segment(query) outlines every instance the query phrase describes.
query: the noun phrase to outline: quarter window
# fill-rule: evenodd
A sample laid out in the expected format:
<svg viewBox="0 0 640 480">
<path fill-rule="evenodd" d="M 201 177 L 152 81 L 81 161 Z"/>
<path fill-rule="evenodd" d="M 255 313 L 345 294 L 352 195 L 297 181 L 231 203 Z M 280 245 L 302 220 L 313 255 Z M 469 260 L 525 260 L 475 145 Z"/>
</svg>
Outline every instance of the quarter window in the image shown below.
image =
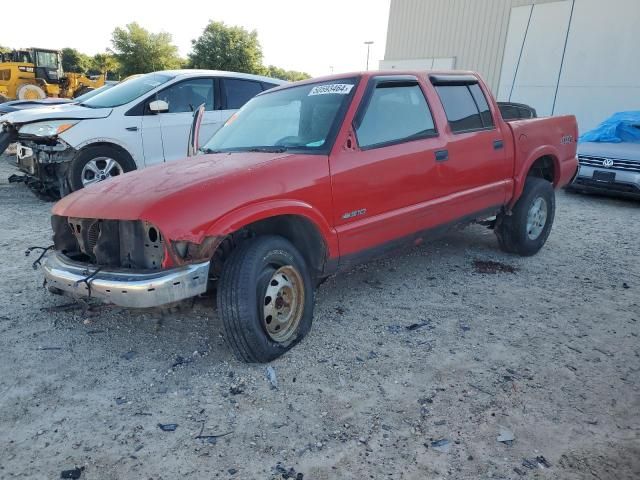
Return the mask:
<svg viewBox="0 0 640 480">
<path fill-rule="evenodd" d="M 162 100 L 168 103 L 169 107 L 168 113 L 194 112 L 204 102 L 206 111 L 210 111 L 214 109 L 214 84 L 213 79 L 191 79 L 175 84 L 162 91 L 157 94 L 154 99 Z"/>
<path fill-rule="evenodd" d="M 249 100 L 259 93 L 263 91 L 262 85 L 258 82 L 240 79 L 225 79 L 222 80 L 222 87 L 226 95 L 227 105 L 226 109 L 239 109 Z"/>
<path fill-rule="evenodd" d="M 453 133 L 477 130 L 494 127 L 494 122 L 485 97 L 478 84 L 472 84 L 470 85 L 441 85 L 435 87 L 440 98 Z"/>
<path fill-rule="evenodd" d="M 379 85 L 374 89 L 365 113 L 356 128 L 356 133 L 360 148 L 369 148 L 436 135 L 436 130 L 428 105 L 420 86 L 416 83 L 404 84 L 384 83 Z"/>
</svg>

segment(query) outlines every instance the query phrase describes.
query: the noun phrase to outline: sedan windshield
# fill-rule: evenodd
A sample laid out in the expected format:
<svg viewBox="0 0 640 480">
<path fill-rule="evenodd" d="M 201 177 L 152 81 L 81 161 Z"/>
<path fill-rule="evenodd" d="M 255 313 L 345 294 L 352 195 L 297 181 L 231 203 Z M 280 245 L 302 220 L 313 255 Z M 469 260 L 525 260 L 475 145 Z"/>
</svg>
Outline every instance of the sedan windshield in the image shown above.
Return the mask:
<svg viewBox="0 0 640 480">
<path fill-rule="evenodd" d="M 136 99 L 175 77 L 171 75 L 156 73 L 151 73 L 132 79 L 128 80 L 117 85 L 81 103 L 81 105 L 92 108 L 112 108 L 126 104 Z"/>
<path fill-rule="evenodd" d="M 337 130 L 355 90 L 356 79 L 350 78 L 318 83 L 301 85 L 262 94 L 251 100 L 233 116 L 226 123 L 202 149 L 207 153 L 223 151 L 274 151 L 297 150 L 312 152 L 326 152 L 330 147 Z"/>
</svg>

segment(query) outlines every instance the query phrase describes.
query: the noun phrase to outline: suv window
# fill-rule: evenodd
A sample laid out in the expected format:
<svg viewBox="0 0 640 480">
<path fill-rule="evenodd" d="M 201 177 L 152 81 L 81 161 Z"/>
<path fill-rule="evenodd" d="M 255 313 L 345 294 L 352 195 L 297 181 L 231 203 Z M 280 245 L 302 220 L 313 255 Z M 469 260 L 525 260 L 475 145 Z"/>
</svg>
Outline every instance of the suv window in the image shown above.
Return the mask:
<svg viewBox="0 0 640 480">
<path fill-rule="evenodd" d="M 494 127 L 493 119 L 486 99 L 478 84 L 472 84 L 470 85 L 441 85 L 435 87 L 443 106 L 451 128 L 454 133 L 477 130 Z"/>
<path fill-rule="evenodd" d="M 232 79 L 224 78 L 222 81 L 222 87 L 223 91 L 226 96 L 226 109 L 239 109 L 249 100 L 263 91 L 261 83 L 255 81 L 239 79 Z"/>
<path fill-rule="evenodd" d="M 356 133 L 360 148 L 367 148 L 432 136 L 436 134 L 434 122 L 423 92 L 418 84 L 405 84 L 383 83 L 376 86 L 372 94 L 363 117 L 356 127 Z"/>
<path fill-rule="evenodd" d="M 168 103 L 169 107 L 168 113 L 194 112 L 203 102 L 207 111 L 214 110 L 214 80 L 210 79 L 192 79 L 177 83 L 161 91 L 153 98 L 159 100 L 163 100 Z"/>
</svg>

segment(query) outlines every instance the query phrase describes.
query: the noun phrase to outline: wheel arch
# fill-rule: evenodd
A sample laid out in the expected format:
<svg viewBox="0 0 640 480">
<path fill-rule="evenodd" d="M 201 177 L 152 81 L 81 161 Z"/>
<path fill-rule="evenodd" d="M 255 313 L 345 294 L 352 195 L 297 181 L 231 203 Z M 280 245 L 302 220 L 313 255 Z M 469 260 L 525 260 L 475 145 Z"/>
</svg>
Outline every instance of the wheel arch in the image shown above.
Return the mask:
<svg viewBox="0 0 640 480">
<path fill-rule="evenodd" d="M 509 209 L 513 207 L 522 194 L 527 178 L 532 177 L 544 178 L 550 182 L 556 188 L 560 182 L 561 168 L 558 153 L 553 147 L 546 146 L 534 150 L 528 157 L 520 171 L 516 176 L 515 181 L 514 195 L 509 205 Z"/>
<path fill-rule="evenodd" d="M 291 242 L 300 252 L 316 275 L 321 276 L 326 273 L 328 260 L 339 256 L 338 246 L 336 234 L 322 215 L 310 205 L 300 201 L 284 201 L 278 200 L 244 206 L 226 215 L 211 225 L 205 236 L 241 237 L 247 235 L 266 235 L 273 234 L 282 236 Z"/>
<path fill-rule="evenodd" d="M 111 147 L 115 148 L 130 158 L 135 168 L 138 169 L 139 167 L 138 163 L 135 157 L 125 144 L 115 139 L 94 139 L 90 140 L 87 140 L 79 144 L 75 147 L 76 153 L 75 157 L 83 151 L 91 147 L 98 147 L 103 146 Z"/>
</svg>

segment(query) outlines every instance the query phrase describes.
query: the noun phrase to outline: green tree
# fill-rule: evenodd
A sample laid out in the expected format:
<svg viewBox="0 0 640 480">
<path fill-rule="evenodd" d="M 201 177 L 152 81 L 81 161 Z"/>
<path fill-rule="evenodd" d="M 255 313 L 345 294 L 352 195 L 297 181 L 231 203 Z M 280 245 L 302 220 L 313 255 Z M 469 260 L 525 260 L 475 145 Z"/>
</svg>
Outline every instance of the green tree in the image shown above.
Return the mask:
<svg viewBox="0 0 640 480">
<path fill-rule="evenodd" d="M 112 53 L 107 52 L 105 53 L 99 53 L 95 55 L 91 60 L 91 64 L 90 73 L 95 74 L 107 74 L 108 77 L 110 73 L 111 74 L 116 74 L 120 69 L 120 65 L 117 59 Z"/>
<path fill-rule="evenodd" d="M 158 70 L 180 68 L 182 61 L 179 56 L 177 47 L 172 44 L 172 36 L 166 32 L 152 33 L 143 28 L 138 23 L 134 22 L 124 28 L 118 27 L 113 31 L 111 43 L 112 42 L 115 57 L 121 66 L 120 73 L 125 76 L 140 73 L 146 73 Z"/>
<path fill-rule="evenodd" d="M 240 26 L 228 26 L 221 22 L 210 21 L 199 38 L 192 41 L 192 51 L 189 55 L 189 64 L 192 68 L 215 69 L 257 74 L 263 72 L 262 61 L 262 50 L 255 30 L 250 32 Z"/>
<path fill-rule="evenodd" d="M 73 48 L 64 48 L 62 51 L 62 66 L 64 72 L 82 73 L 86 73 L 91 66 L 91 59 L 88 55 L 84 54 Z"/>
<path fill-rule="evenodd" d="M 264 68 L 262 74 L 267 76 L 284 80 L 293 81 L 298 81 L 310 78 L 310 75 L 304 72 L 295 71 L 291 70 L 285 70 L 281 68 L 271 65 Z"/>
</svg>

